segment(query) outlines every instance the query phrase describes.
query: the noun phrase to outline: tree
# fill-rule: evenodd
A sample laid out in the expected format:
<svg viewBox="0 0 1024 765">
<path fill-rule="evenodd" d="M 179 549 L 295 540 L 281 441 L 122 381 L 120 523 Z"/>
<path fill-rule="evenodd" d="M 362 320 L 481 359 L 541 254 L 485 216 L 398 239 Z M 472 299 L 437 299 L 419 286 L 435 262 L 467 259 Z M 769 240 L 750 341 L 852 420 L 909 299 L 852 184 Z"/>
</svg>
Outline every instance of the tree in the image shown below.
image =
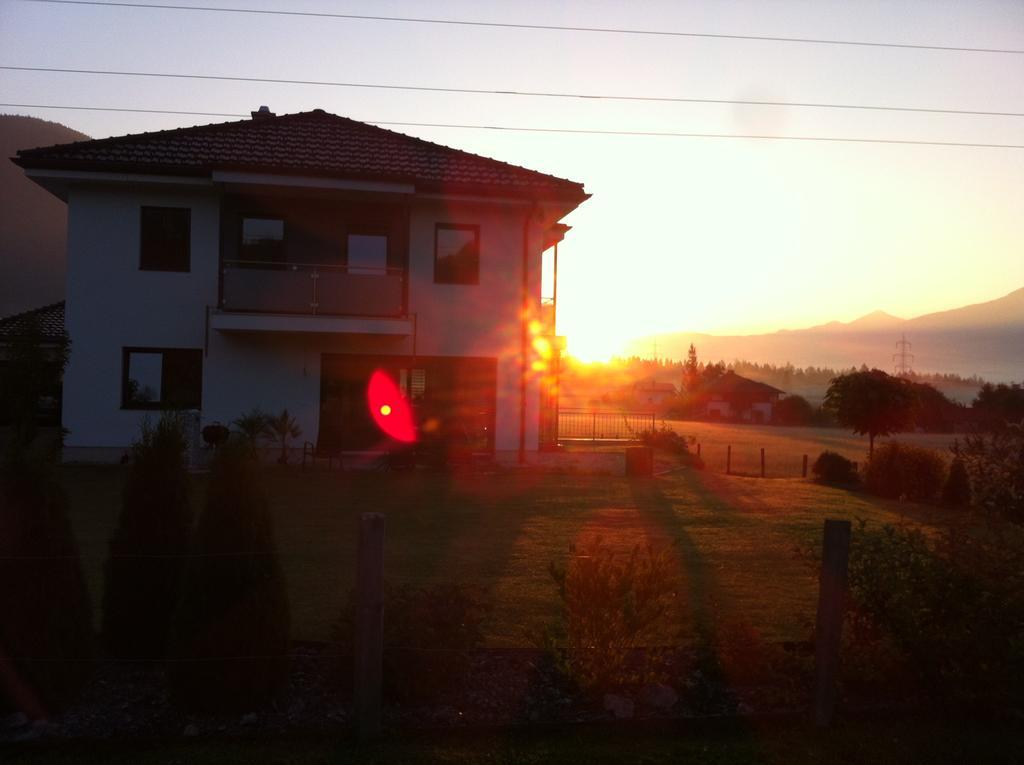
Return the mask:
<svg viewBox="0 0 1024 765">
<path fill-rule="evenodd" d="M 683 386 L 685 391 L 692 394 L 698 390 L 700 386 L 700 372 L 697 354 L 695 346 L 691 343 L 688 352 L 687 359 L 683 366 Z"/>
<path fill-rule="evenodd" d="M 0 392 L 9 412 L 13 429 L 9 448 L 16 451 L 25 451 L 34 439 L 36 432 L 36 415 L 40 399 L 47 395 L 56 395 L 59 390 L 61 377 L 68 361 L 70 344 L 66 334 L 62 335 L 51 349 L 44 348 L 44 336 L 37 316 L 29 315 L 26 319 L 28 326 L 25 332 L 14 338 L 9 348 L 7 359 L 0 382 Z"/>
<path fill-rule="evenodd" d="M 815 415 L 814 408 L 805 398 L 799 395 L 793 394 L 780 399 L 773 408 L 773 419 L 779 424 L 783 425 L 798 426 L 809 425 L 813 420 Z"/>
<path fill-rule="evenodd" d="M 702 375 L 701 386 L 706 385 L 716 380 L 725 375 L 727 368 L 724 362 L 720 361 L 716 363 L 709 363 L 703 366 L 701 375 Z"/>
<path fill-rule="evenodd" d="M 912 422 L 916 397 L 908 382 L 877 369 L 865 371 L 856 371 L 833 378 L 826 393 L 824 406 L 834 414 L 838 423 L 853 430 L 856 434 L 869 435 L 869 458 L 873 453 L 874 441 L 876 437 L 900 431 Z"/>
<path fill-rule="evenodd" d="M 962 406 L 955 403 L 931 384 L 908 381 L 915 396 L 913 419 L 915 425 L 927 432 L 934 433 L 948 433 L 953 431 L 955 425 Z"/>
<path fill-rule="evenodd" d="M 994 386 L 990 383 L 985 383 L 972 403 L 973 409 L 977 413 L 979 422 L 985 430 L 990 431 L 1000 430 L 1010 424 L 1024 421 L 1024 387 L 1016 383 L 1008 385 L 1000 383 Z"/>
<path fill-rule="evenodd" d="M 231 423 L 245 439 L 251 449 L 255 449 L 261 439 L 268 435 L 268 416 L 259 407 L 255 407 L 235 420 Z"/>
<path fill-rule="evenodd" d="M 302 431 L 296 420 L 289 415 L 286 407 L 278 416 L 267 416 L 265 428 L 268 435 L 272 437 L 281 447 L 281 454 L 278 460 L 279 464 L 285 465 L 288 461 L 288 443 L 290 439 L 301 437 Z"/>
</svg>

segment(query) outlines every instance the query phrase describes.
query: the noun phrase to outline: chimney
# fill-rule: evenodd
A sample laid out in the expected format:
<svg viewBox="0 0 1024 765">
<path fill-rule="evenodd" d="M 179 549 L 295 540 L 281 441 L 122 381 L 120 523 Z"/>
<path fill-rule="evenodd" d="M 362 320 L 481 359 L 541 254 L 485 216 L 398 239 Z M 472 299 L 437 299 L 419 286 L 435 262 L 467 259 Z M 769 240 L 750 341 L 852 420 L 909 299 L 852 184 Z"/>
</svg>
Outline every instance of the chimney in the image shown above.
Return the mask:
<svg viewBox="0 0 1024 765">
<path fill-rule="evenodd" d="M 265 105 L 261 105 L 257 111 L 252 111 L 251 114 L 252 119 L 256 120 L 269 118 L 277 116 L 272 112 L 270 111 L 269 107 Z"/>
</svg>

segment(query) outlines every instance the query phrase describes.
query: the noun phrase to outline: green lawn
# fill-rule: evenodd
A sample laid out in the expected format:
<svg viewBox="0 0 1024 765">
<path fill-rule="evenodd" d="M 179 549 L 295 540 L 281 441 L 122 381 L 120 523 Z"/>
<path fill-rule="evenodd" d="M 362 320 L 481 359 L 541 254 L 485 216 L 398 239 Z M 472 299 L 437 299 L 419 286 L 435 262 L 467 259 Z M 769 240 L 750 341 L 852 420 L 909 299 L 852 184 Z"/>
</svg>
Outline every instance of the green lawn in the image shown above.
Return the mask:
<svg viewBox="0 0 1024 765">
<path fill-rule="evenodd" d="M 849 459 L 864 464 L 868 454 L 868 438 L 839 428 L 787 427 L 694 421 L 665 421 L 667 425 L 682 435 L 694 437 L 701 445 L 702 456 L 711 471 L 725 472 L 727 446 L 732 445 L 732 472 L 753 475 L 760 475 L 760 449 L 765 448 L 766 477 L 797 477 L 801 476 L 802 456 L 808 454 L 810 465 L 823 450 L 838 452 Z M 948 434 L 901 433 L 887 438 L 876 438 L 876 446 L 891 440 L 938 450 L 945 455 L 956 436 Z"/>
<path fill-rule="evenodd" d="M 389 581 L 417 583 L 451 579 L 483 587 L 492 606 L 485 629 L 490 645 L 529 646 L 538 632 L 559 614 L 556 591 L 547 569 L 552 560 L 564 560 L 572 544 L 598 535 L 622 550 L 639 543 L 672 546 L 676 564 L 678 600 L 675 624 L 686 638 L 720 629 L 753 628 L 768 639 L 804 639 L 813 618 L 817 584 L 814 570 L 794 550 L 817 543 L 825 517 L 864 518 L 876 523 L 906 520 L 927 524 L 944 511 L 888 502 L 795 479 L 766 480 L 686 471 L 643 483 L 612 476 L 561 475 L 529 471 L 510 471 L 495 475 L 309 472 L 268 466 L 264 474 L 290 594 L 295 639 L 326 639 L 353 582 L 356 517 L 363 511 L 378 511 L 387 514 L 385 570 Z M 71 498 L 72 522 L 79 541 L 95 603 L 100 603 L 103 563 L 118 509 L 125 467 L 64 467 L 60 471 Z M 195 478 L 195 505 L 201 504 L 205 478 Z"/>
</svg>

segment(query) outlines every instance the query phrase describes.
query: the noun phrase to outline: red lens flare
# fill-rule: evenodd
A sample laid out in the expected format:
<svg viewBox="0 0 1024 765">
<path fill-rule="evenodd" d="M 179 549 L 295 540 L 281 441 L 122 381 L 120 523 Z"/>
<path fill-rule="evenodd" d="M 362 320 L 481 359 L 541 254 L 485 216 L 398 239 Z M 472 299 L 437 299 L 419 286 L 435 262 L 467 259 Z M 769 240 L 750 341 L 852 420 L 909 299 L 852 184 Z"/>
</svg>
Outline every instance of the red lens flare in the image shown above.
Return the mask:
<svg viewBox="0 0 1024 765">
<path fill-rule="evenodd" d="M 410 406 L 399 387 L 387 373 L 377 369 L 371 376 L 368 387 L 367 398 L 370 413 L 377 426 L 388 436 L 400 442 L 411 443 L 416 440 L 416 431 Z"/>
</svg>

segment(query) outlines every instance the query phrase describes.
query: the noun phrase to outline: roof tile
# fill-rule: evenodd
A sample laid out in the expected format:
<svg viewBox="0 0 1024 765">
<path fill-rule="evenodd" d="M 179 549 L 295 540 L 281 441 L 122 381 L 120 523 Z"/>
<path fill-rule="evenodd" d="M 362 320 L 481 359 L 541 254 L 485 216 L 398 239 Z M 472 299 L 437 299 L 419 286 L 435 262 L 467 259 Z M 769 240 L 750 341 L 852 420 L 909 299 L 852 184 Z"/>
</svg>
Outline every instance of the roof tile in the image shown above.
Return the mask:
<svg viewBox="0 0 1024 765">
<path fill-rule="evenodd" d="M 87 141 L 19 151 L 15 162 L 23 167 L 102 170 L 122 172 L 170 172 L 203 176 L 214 170 L 244 170 L 411 182 L 424 191 L 466 191 L 543 198 L 552 197 L 582 201 L 588 196 L 581 184 L 317 110 L 313 111 Z"/>
<path fill-rule="evenodd" d="M 0 340 L 5 340 L 24 335 L 28 332 L 34 319 L 37 322 L 44 339 L 56 339 L 64 333 L 65 327 L 65 301 L 55 303 L 6 317 L 0 318 Z"/>
</svg>

